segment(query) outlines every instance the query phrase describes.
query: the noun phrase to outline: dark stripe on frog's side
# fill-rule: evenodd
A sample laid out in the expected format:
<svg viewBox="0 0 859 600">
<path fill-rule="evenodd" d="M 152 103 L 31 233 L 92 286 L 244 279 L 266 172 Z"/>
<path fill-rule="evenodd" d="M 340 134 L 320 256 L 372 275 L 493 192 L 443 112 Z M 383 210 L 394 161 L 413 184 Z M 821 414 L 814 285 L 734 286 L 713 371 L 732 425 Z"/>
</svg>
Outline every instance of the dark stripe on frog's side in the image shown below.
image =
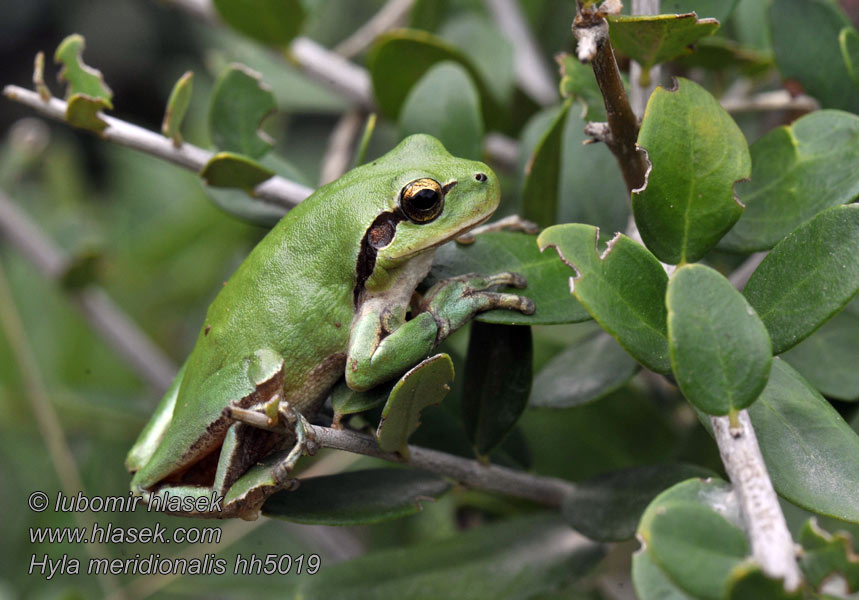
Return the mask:
<svg viewBox="0 0 859 600">
<path fill-rule="evenodd" d="M 407 218 L 398 208 L 392 211 L 382 213 L 377 217 L 366 231 L 362 239 L 356 265 L 356 283 L 353 292 L 353 299 L 354 307 L 358 306 L 360 296 L 364 289 L 365 283 L 372 273 L 375 267 L 378 250 L 390 244 L 394 237 L 397 225 Z"/>
</svg>

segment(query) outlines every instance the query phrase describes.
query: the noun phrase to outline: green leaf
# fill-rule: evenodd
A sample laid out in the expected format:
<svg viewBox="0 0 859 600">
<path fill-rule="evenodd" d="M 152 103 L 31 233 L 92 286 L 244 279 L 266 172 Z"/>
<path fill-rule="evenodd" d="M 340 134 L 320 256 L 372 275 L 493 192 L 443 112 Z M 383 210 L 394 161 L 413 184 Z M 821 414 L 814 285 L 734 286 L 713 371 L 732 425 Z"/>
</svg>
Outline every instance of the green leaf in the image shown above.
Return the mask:
<svg viewBox="0 0 859 600">
<path fill-rule="evenodd" d="M 610 39 L 615 48 L 640 63 L 644 70 L 648 70 L 653 66 L 691 52 L 690 46 L 703 37 L 712 35 L 719 27 L 719 22 L 711 18 L 698 19 L 696 13 L 670 14 L 639 16 L 608 15 Z"/>
<path fill-rule="evenodd" d="M 665 13 L 681 14 L 695 12 L 700 16 L 715 19 L 722 23 L 730 16 L 737 4 L 737 0 L 663 0 L 660 6 L 660 10 Z"/>
<path fill-rule="evenodd" d="M 847 70 L 856 86 L 859 86 L 859 34 L 853 27 L 845 27 L 839 34 L 839 45 Z"/>
<path fill-rule="evenodd" d="M 302 479 L 297 491 L 280 491 L 267 500 L 263 507 L 263 514 L 301 523 L 325 525 L 359 525 L 377 523 L 410 515 L 422 511 L 422 501 L 436 499 L 449 490 L 450 484 L 437 475 L 414 469 L 377 468 Z"/>
<path fill-rule="evenodd" d="M 561 53 L 555 57 L 560 68 L 561 80 L 559 85 L 561 96 L 566 99 L 571 97 L 580 101 L 585 107 L 584 119 L 590 121 L 606 121 L 606 116 L 603 98 L 595 77 L 593 69 L 590 65 L 581 63 L 575 56 L 567 53 Z"/>
<path fill-rule="evenodd" d="M 408 437 L 420 426 L 420 412 L 428 406 L 440 403 L 448 392 L 454 377 L 453 363 L 447 354 L 438 354 L 423 361 L 403 375 L 393 387 L 384 408 L 376 434 L 379 447 L 388 452 L 400 452 L 403 456 L 408 457 Z"/>
<path fill-rule="evenodd" d="M 481 313 L 477 317 L 478 321 L 490 323 L 518 325 L 573 323 L 590 320 L 590 316 L 578 302 L 570 298 L 568 284 L 568 269 L 550 254 L 542 254 L 537 247 L 534 236 L 517 232 L 501 231 L 477 235 L 473 243 L 467 245 L 456 243 L 443 245 L 437 251 L 433 266 L 425 285 L 429 286 L 442 279 L 473 272 L 489 274 L 510 271 L 519 273 L 527 279 L 529 285 L 524 289 L 502 288 L 497 291 L 514 293 L 530 298 L 535 302 L 537 309 L 534 315 L 523 315 L 517 311 L 497 310 Z"/>
<path fill-rule="evenodd" d="M 773 58 L 771 54 L 750 46 L 742 45 L 730 39 L 718 36 L 714 36 L 702 39 L 696 44 L 694 53 L 677 59 L 677 64 L 687 68 L 698 67 L 720 71 L 731 69 L 737 69 L 743 74 L 750 77 L 761 75 L 773 66 Z"/>
<path fill-rule="evenodd" d="M 403 137 L 416 133 L 426 133 L 438 138 L 449 152 L 455 156 L 477 160 L 482 157 L 483 124 L 480 109 L 480 97 L 467 72 L 455 62 L 446 61 L 434 65 L 411 89 L 401 110 L 399 121 Z"/>
<path fill-rule="evenodd" d="M 181 145 L 182 139 L 180 128 L 190 102 L 192 90 L 193 71 L 187 71 L 175 84 L 169 98 L 162 124 L 161 132 L 164 136 L 173 139 L 175 145 Z"/>
<path fill-rule="evenodd" d="M 514 51 L 511 43 L 490 19 L 471 13 L 463 13 L 445 24 L 439 35 L 445 40 L 468 56 L 480 73 L 490 92 L 501 104 L 508 104 L 515 86 L 514 63 Z"/>
<path fill-rule="evenodd" d="M 344 416 L 366 411 L 381 405 L 388 399 L 393 385 L 379 385 L 367 391 L 361 392 L 354 391 L 346 385 L 345 380 L 341 380 L 333 389 L 331 393 L 331 402 L 334 413 L 333 426 L 337 426 Z"/>
<path fill-rule="evenodd" d="M 665 296 L 668 278 L 658 260 L 642 246 L 622 234 L 617 234 L 601 253 L 598 248 L 598 228 L 581 224 L 556 225 L 542 232 L 538 239 L 538 244 L 542 251 L 551 246 L 555 248 L 564 263 L 576 273 L 570 280 L 570 286 L 574 295 L 600 325 L 640 362 L 652 370 L 666 374 L 671 368 L 667 338 Z"/>
<path fill-rule="evenodd" d="M 76 253 L 68 260 L 59 276 L 59 283 L 66 290 L 79 290 L 97 282 L 104 266 L 104 254 L 100 250 L 94 249 L 88 249 Z"/>
<path fill-rule="evenodd" d="M 639 369 L 638 363 L 609 335 L 600 331 L 578 343 L 571 345 L 555 356 L 537 375 L 534 379 L 529 403 L 532 407 L 557 409 L 577 406 L 598 400 L 620 387 L 634 375 Z"/>
<path fill-rule="evenodd" d="M 773 485 L 778 493 L 795 504 L 814 512 L 852 522 L 859 522 L 859 495 L 855 494 L 859 486 L 859 437 L 823 397 L 783 360 L 774 359 L 768 385 L 755 403 L 748 409 Z"/>
<path fill-rule="evenodd" d="M 599 541 L 621 541 L 634 537 L 639 520 L 648 504 L 661 492 L 679 482 L 696 477 L 704 478 L 714 476 L 712 471 L 699 466 L 680 464 L 667 464 L 631 468 L 604 474 L 590 480 L 577 483 L 575 489 L 564 502 L 563 514 L 570 526 L 591 539 Z"/>
<path fill-rule="evenodd" d="M 83 63 L 82 54 L 86 44 L 82 35 L 72 34 L 64 39 L 56 49 L 54 57 L 55 62 L 63 65 L 58 76 L 60 80 L 67 82 L 66 99 L 79 95 L 87 97 L 91 101 L 101 100 L 101 106 L 112 110 L 112 92 L 104 81 L 101 72 Z"/>
<path fill-rule="evenodd" d="M 638 532 L 655 564 L 682 590 L 694 597 L 706 600 L 722 600 L 729 584 L 731 573 L 748 559 L 750 551 L 748 542 L 740 525 L 739 508 L 728 484 L 723 481 L 692 479 L 673 486 L 656 497 L 645 510 L 639 525 Z"/>
<path fill-rule="evenodd" d="M 260 131 L 259 127 L 263 119 L 276 110 L 276 100 L 269 86 L 263 83 L 260 74 L 241 64 L 233 63 L 220 75 L 212 93 L 209 112 L 209 127 L 214 144 L 221 150 L 244 154 L 252 158 L 259 158 L 271 148 L 273 141 Z"/>
<path fill-rule="evenodd" d="M 469 58 L 458 49 L 437 36 L 423 31 L 403 29 L 389 32 L 382 35 L 377 39 L 368 56 L 368 62 L 376 100 L 381 112 L 388 117 L 397 118 L 404 104 L 409 91 L 433 65 L 445 61 L 455 62 L 464 68 L 476 85 L 481 99 L 483 116 L 488 127 L 496 127 L 501 120 L 502 109 L 490 92 L 480 73 Z"/>
<path fill-rule="evenodd" d="M 285 46 L 299 33 L 305 18 L 305 12 L 301 0 L 212 0 L 220 17 L 228 24 L 239 32 L 265 44 Z"/>
<path fill-rule="evenodd" d="M 757 397 L 767 384 L 772 358 L 771 345 L 765 326 L 746 300 L 727 279 L 712 268 L 702 265 L 685 265 L 677 270 L 669 282 L 666 300 L 668 312 L 668 335 L 673 371 L 683 395 L 699 409 L 709 414 L 722 415 L 748 407 Z"/>
<path fill-rule="evenodd" d="M 765 135 L 751 146 L 752 168 L 751 181 L 737 185 L 738 195 L 746 208 L 741 218 L 720 243 L 720 247 L 737 252 L 750 252 L 769 249 L 801 224 L 826 208 L 850 202 L 859 195 L 859 173 L 856 168 L 859 158 L 859 117 L 839 111 L 825 110 L 805 115 L 791 125 L 777 128 Z"/>
<path fill-rule="evenodd" d="M 307 577 L 301 581 L 297 596 L 303 598 L 324 598 L 332 600 L 358 600 L 386 598 L 409 600 L 436 598 L 522 600 L 550 591 L 587 573 L 604 555 L 603 547 L 583 540 L 553 515 L 538 515 L 511 519 L 492 525 L 476 528 L 447 540 L 426 543 L 415 547 L 381 551 L 344 563 L 327 567 L 324 577 Z"/>
<path fill-rule="evenodd" d="M 661 261 L 673 264 L 697 261 L 712 248 L 740 217 L 743 209 L 734 196 L 733 187 L 736 181 L 749 177 L 751 162 L 745 138 L 731 117 L 706 90 L 694 82 L 680 78 L 674 91 L 657 88 L 648 101 L 637 144 L 646 151 L 651 167 L 642 191 L 634 191 L 632 198 L 633 213 L 644 243 Z"/>
<path fill-rule="evenodd" d="M 859 291 L 859 205 L 853 204 L 827 209 L 802 225 L 780 242 L 764 260 L 751 277 L 743 292 L 766 326 L 772 341 L 774 354 L 780 354 L 806 338 L 848 303 Z"/>
<path fill-rule="evenodd" d="M 542 135 L 526 164 L 524 181 L 521 195 L 522 201 L 521 216 L 536 223 L 542 227 L 548 227 L 556 222 L 558 207 L 558 190 L 562 166 L 561 159 L 564 137 L 564 127 L 571 102 L 568 98 Z"/>
<path fill-rule="evenodd" d="M 850 23 L 835 1 L 829 0 L 773 0 L 770 7 L 771 33 L 776 62 L 784 79 L 799 82 L 806 93 L 820 101 L 823 108 L 836 108 L 859 113 L 859 97 L 841 53 L 838 40 L 840 31 Z"/>
<path fill-rule="evenodd" d="M 107 122 L 102 119 L 100 113 L 105 107 L 105 103 L 103 99 L 99 98 L 95 99 L 81 94 L 76 94 L 68 100 L 66 112 L 66 119 L 69 124 L 76 127 L 97 132 L 101 131 L 107 127 Z"/>
<path fill-rule="evenodd" d="M 274 172 L 245 156 L 228 152 L 219 152 L 213 156 L 201 171 L 200 175 L 207 185 L 213 187 L 240 188 L 249 193 L 259 184 L 273 176 Z"/>
<path fill-rule="evenodd" d="M 760 566 L 751 562 L 742 565 L 733 572 L 728 584 L 727 600 L 803 600 L 807 598 L 799 588 L 793 592 L 787 592 L 784 588 L 784 583 L 782 579 L 774 579 L 764 574 Z"/>
<path fill-rule="evenodd" d="M 639 600 L 696 600 L 677 587 L 654 561 L 649 548 L 643 547 L 632 555 L 632 579 L 636 595 Z"/>
<path fill-rule="evenodd" d="M 826 579 L 835 574 L 840 575 L 846 583 L 850 593 L 859 590 L 859 556 L 854 555 L 852 538 L 849 534 L 842 532 L 832 535 L 818 526 L 815 519 L 810 519 L 804 525 L 800 533 L 799 542 L 802 547 L 799 560 L 804 576 L 814 589 L 819 590 Z"/>
<path fill-rule="evenodd" d="M 516 423 L 527 405 L 532 379 L 532 339 L 530 327 L 520 327 L 474 322 L 471 327 L 464 379 L 462 410 L 465 429 L 477 455 L 483 458 L 501 442 Z"/>
<path fill-rule="evenodd" d="M 365 163 L 367 151 L 370 142 L 376 129 L 377 119 L 377 115 L 374 112 L 367 117 L 364 129 L 355 153 L 355 157 L 354 166 L 359 166 Z"/>
<path fill-rule="evenodd" d="M 859 371 L 856 367 L 859 363 L 859 301 L 855 300 L 808 338 L 781 356 L 818 390 L 825 396 L 845 401 L 859 401 Z"/>
</svg>

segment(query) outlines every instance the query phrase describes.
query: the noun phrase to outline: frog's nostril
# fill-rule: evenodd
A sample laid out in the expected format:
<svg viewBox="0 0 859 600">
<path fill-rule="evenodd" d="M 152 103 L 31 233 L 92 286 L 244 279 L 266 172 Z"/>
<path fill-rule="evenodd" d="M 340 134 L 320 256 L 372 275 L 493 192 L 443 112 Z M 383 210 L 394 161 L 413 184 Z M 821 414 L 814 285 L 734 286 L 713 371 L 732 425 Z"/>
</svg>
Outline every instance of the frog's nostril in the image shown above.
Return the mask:
<svg viewBox="0 0 859 600">
<path fill-rule="evenodd" d="M 475 175 L 475 179 L 480 182 L 485 182 L 487 179 L 487 175 L 483 173 L 478 173 Z"/>
</svg>

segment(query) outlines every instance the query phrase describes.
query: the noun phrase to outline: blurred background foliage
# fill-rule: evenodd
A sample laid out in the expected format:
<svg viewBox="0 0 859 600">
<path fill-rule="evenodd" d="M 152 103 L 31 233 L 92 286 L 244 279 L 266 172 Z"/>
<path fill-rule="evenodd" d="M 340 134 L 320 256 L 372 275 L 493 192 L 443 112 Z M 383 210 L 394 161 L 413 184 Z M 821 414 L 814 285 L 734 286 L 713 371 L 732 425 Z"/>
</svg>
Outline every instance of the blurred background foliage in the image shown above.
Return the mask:
<svg viewBox="0 0 859 600">
<path fill-rule="evenodd" d="M 97 254 L 97 282 L 178 365 L 188 354 L 209 301 L 266 229 L 239 221 L 212 205 L 196 174 L 35 116 L 29 109 L 4 100 L 0 114 L 0 187 L 58 244 L 72 255 Z M 194 70 L 194 92 L 183 129 L 185 140 L 211 148 L 207 125 L 208 99 L 217 76 L 229 62 L 239 61 L 261 72 L 274 91 L 280 109 L 263 127 L 276 141 L 275 152 L 291 163 L 296 180 L 315 187 L 330 134 L 347 103 L 265 49 L 236 33 L 202 23 L 162 2 L 143 0 L 4 0 L 0 6 L 0 82 L 30 87 L 33 56 L 40 50 L 50 57 L 58 42 L 74 31 L 86 37 L 85 61 L 101 70 L 114 93 L 115 117 L 158 131 L 171 86 L 186 70 Z M 14 302 L 3 311 L 20 322 L 48 397 L 58 415 L 88 496 L 127 495 L 129 477 L 123 465 L 125 454 L 160 396 L 116 355 L 71 306 L 66 295 L 9 246 L 0 243 L 0 262 Z M 122 589 L 128 597 L 282 597 L 295 578 L 262 576 L 111 577 L 99 582 L 95 577 L 26 574 L 31 555 L 88 557 L 86 548 L 72 545 L 30 545 L 28 527 L 76 525 L 75 515 L 29 511 L 26 497 L 38 489 L 55 498 L 61 484 L 33 415 L 31 386 L 22 376 L 17 357 L 22 350 L 4 334 L 0 336 L 0 571 L 0 598 L 90 598 Z M 722 472 L 714 445 L 675 390 L 638 375 L 596 402 L 558 412 L 529 408 L 505 446 L 508 462 L 576 481 L 621 468 L 673 460 L 694 462 Z M 235 553 L 318 553 L 322 558 L 321 578 L 329 565 L 372 551 L 425 544 L 487 522 L 534 509 L 520 502 L 479 492 L 456 490 L 416 515 L 376 526 L 324 529 L 263 518 L 256 522 L 202 523 L 141 512 L 94 516 L 100 525 L 151 526 L 155 520 L 170 525 L 220 525 L 235 543 L 212 546 L 108 545 L 107 556 L 123 558 L 152 553 L 213 552 L 231 562 Z M 582 146 L 584 121 L 575 107 L 569 114 L 562 133 L 563 168 L 559 179 L 559 220 L 594 223 L 609 231 L 624 230 L 628 214 L 625 187 L 612 157 L 603 146 Z M 481 53 L 474 30 L 504 41 L 479 0 L 419 0 L 410 26 L 434 31 L 472 56 L 481 68 L 496 72 L 491 86 L 509 90 L 513 85 L 512 52 Z M 704 79 L 714 95 L 725 90 L 737 73 L 749 68 L 759 89 L 779 88 L 760 1 L 740 0 L 717 38 L 743 45 L 759 63 L 725 62 L 706 69 L 692 60 L 672 66 L 672 71 Z M 385 4 L 378 0 L 305 0 L 308 16 L 301 33 L 330 48 L 346 38 Z M 511 168 L 493 163 L 502 178 L 504 203 L 498 214 L 516 213 L 527 159 L 559 107 L 540 109 L 532 102 L 506 129 L 520 142 L 518 163 Z M 576 10 L 571 0 L 522 0 L 521 5 L 554 74 L 554 54 L 575 48 L 569 28 Z M 461 381 L 442 407 L 431 409 L 412 442 L 451 447 L 460 441 L 457 405 Z M 628 572 L 629 544 L 567 593 L 572 598 L 625 598 L 615 575 Z M 534 328 L 534 373 L 566 347 L 595 333 L 594 323 Z M 372 159 L 393 147 L 403 133 L 397 122 L 381 118 L 367 155 Z M 786 116 L 736 115 L 750 144 Z M 468 338 L 467 329 L 450 340 L 448 347 L 461 374 Z M 319 461 L 334 461 L 329 470 L 377 464 L 363 457 L 352 465 L 324 452 Z M 56 67 L 48 61 L 46 79 L 57 96 Z M 431 440 L 432 431 L 455 431 L 448 440 Z M 800 524 L 804 513 L 788 506 L 790 521 Z M 856 3 L 843 3 L 855 15 Z"/>
</svg>

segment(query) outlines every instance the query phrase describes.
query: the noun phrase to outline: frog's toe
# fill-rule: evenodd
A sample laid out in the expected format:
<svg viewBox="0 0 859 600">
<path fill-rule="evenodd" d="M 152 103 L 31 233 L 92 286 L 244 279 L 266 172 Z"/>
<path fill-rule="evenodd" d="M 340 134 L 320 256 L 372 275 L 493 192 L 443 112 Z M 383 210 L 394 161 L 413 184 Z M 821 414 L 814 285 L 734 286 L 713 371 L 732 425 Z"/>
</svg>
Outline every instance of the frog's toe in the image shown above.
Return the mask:
<svg viewBox="0 0 859 600">
<path fill-rule="evenodd" d="M 519 311 L 526 315 L 530 315 L 534 313 L 536 309 L 535 303 L 529 298 L 515 294 L 497 293 L 486 293 L 489 303 L 488 309 L 494 308 Z"/>
<path fill-rule="evenodd" d="M 520 289 L 527 287 L 527 279 L 518 273 L 512 272 L 503 272 L 482 278 L 478 285 L 483 289 L 498 286 L 508 286 Z"/>
</svg>

